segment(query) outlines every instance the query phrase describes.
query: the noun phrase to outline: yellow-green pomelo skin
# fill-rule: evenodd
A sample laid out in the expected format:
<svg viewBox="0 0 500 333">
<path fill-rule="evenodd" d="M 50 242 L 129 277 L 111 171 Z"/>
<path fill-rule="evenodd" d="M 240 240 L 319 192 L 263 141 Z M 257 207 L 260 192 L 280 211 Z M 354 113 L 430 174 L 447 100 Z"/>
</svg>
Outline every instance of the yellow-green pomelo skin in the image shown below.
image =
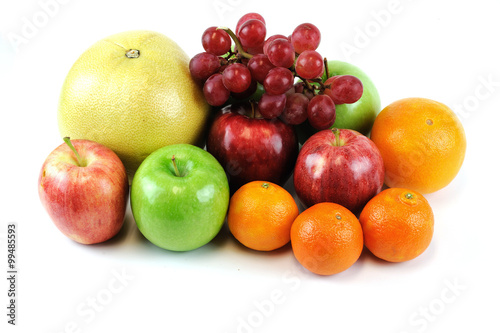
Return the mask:
<svg viewBox="0 0 500 333">
<path fill-rule="evenodd" d="M 58 123 L 61 136 L 68 136 L 72 139 L 86 139 L 98 142 L 112 149 L 121 158 L 130 176 L 134 174 L 141 163 L 150 153 L 166 145 L 182 143 L 202 145 L 210 112 L 210 108 L 204 98 L 202 90 L 193 80 L 189 71 L 189 57 L 173 40 L 157 32 L 140 30 L 119 33 L 103 39 L 93 45 L 82 54 L 69 71 L 62 88 L 58 110 Z"/>
</svg>

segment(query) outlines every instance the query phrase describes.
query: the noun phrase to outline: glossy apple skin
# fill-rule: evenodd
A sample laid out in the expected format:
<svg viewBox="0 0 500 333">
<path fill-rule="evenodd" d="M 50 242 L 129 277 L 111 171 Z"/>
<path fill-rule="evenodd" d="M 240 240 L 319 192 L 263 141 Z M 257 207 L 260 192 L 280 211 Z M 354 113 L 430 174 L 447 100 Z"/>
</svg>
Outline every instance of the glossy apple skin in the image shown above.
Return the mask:
<svg viewBox="0 0 500 333">
<path fill-rule="evenodd" d="M 258 116 L 252 117 L 252 109 L 249 103 L 231 105 L 219 110 L 209 130 L 207 141 L 207 150 L 216 158 L 226 171 L 232 193 L 245 183 L 257 180 L 269 181 L 280 185 L 284 184 L 291 174 L 298 154 L 298 140 L 294 127 L 286 124 L 277 118 L 269 120 Z"/>
<path fill-rule="evenodd" d="M 187 144 L 177 144 L 163 147 L 154 152 L 143 161 L 135 174 L 131 188 L 131 209 L 137 225 L 142 234 L 152 243 L 164 249 L 175 251 L 187 251 L 196 249 L 210 242 L 219 232 L 225 220 L 229 202 L 229 188 L 227 178 L 223 169 L 214 157 L 203 149 Z M 173 155 L 181 176 L 176 176 L 172 161 Z"/>
<path fill-rule="evenodd" d="M 87 140 L 70 140 L 87 166 L 79 166 L 75 155 L 66 143 L 62 144 L 49 154 L 42 166 L 38 180 L 38 191 L 41 202 L 56 226 L 64 235 L 77 242 L 84 244 L 92 244 L 104 242 L 117 234 L 123 225 L 128 198 L 129 190 L 128 177 L 124 165 L 115 153 L 110 149 L 98 143 Z"/>
<path fill-rule="evenodd" d="M 344 129 L 339 129 L 339 139 L 341 146 L 336 145 L 336 137 L 333 130 L 328 129 L 318 132 L 310 137 L 301 148 L 294 171 L 294 184 L 297 195 L 306 208 L 321 202 L 334 202 L 347 208 L 355 214 L 359 214 L 361 210 L 370 199 L 382 190 L 384 179 L 384 167 L 382 158 L 378 149 L 370 139 L 356 131 Z"/>
</svg>

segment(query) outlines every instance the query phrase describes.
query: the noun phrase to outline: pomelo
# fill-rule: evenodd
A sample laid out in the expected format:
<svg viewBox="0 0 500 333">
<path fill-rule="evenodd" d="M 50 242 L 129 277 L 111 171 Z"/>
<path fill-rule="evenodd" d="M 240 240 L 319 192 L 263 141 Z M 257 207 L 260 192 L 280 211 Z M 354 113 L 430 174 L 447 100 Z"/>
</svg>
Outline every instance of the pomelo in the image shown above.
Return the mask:
<svg viewBox="0 0 500 333">
<path fill-rule="evenodd" d="M 130 177 L 134 174 L 141 162 L 152 152 L 166 145 L 182 143 L 202 145 L 210 109 L 204 98 L 202 90 L 192 79 L 189 70 L 189 57 L 175 42 L 160 33 L 149 31 L 127 31 L 110 36 L 99 41 L 86 50 L 73 65 L 66 78 L 61 91 L 58 112 L 58 123 L 61 136 L 68 136 L 72 139 L 86 139 L 98 142 L 112 149 L 122 160 Z"/>
</svg>

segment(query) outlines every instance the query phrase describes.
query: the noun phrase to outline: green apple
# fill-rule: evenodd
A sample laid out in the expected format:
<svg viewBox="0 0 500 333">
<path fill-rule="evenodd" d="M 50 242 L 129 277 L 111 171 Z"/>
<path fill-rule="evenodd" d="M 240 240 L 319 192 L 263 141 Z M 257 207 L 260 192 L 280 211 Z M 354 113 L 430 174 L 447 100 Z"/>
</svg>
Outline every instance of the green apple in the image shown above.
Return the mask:
<svg viewBox="0 0 500 333">
<path fill-rule="evenodd" d="M 344 104 L 336 105 L 336 120 L 331 128 L 351 129 L 355 130 L 365 135 L 368 135 L 373 125 L 375 118 L 381 110 L 381 103 L 379 94 L 374 84 L 368 76 L 360 69 L 352 64 L 336 60 L 327 61 L 329 76 L 340 75 L 352 75 L 357 77 L 363 82 L 363 95 L 357 102 L 350 104 Z M 297 127 L 300 142 L 302 143 L 313 134 L 317 132 L 307 121 Z M 323 76 L 323 82 L 327 80 L 326 73 Z"/>
<path fill-rule="evenodd" d="M 229 202 L 229 190 L 228 181 L 224 170 L 217 160 L 208 152 L 195 146 L 187 144 L 177 144 L 163 147 L 155 151 L 144 160 L 135 174 L 131 187 L 131 209 L 137 225 L 142 234 L 152 243 L 164 249 L 175 251 L 187 251 L 196 249 L 210 242 L 219 232 L 224 222 Z"/>
<path fill-rule="evenodd" d="M 353 75 L 360 79 L 363 84 L 363 95 L 357 102 L 350 104 L 346 104 L 336 105 L 336 120 L 332 128 L 352 129 L 366 135 L 370 132 L 377 114 L 381 111 L 381 104 L 379 94 L 374 84 L 368 76 L 359 68 L 349 63 L 335 60 L 332 60 L 327 63 L 328 66 L 329 76 L 340 75 Z M 327 79 L 325 74 L 324 80 Z"/>
<path fill-rule="evenodd" d="M 365 72 L 356 66 L 346 62 L 335 60 L 327 61 L 329 76 L 340 75 L 352 75 L 358 77 L 363 84 L 363 95 L 357 102 L 350 104 L 344 104 L 336 105 L 336 120 L 331 128 L 351 129 L 355 130 L 365 135 L 369 134 L 373 125 L 375 118 L 381 110 L 381 103 L 379 94 L 375 85 Z M 299 140 L 302 144 L 308 137 L 317 132 L 307 121 L 296 128 L 297 129 Z M 258 101 L 264 92 L 263 86 L 258 83 L 256 92 L 251 96 L 244 100 L 253 100 Z M 238 101 L 231 96 L 226 105 L 231 104 Z M 326 70 L 322 78 L 323 82 L 327 80 Z"/>
</svg>

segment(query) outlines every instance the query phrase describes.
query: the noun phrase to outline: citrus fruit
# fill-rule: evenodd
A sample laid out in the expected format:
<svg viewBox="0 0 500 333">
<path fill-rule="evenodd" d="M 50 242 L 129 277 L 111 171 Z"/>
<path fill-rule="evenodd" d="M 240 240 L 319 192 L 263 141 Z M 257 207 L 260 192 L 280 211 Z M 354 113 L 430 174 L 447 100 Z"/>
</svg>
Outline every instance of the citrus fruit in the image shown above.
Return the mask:
<svg viewBox="0 0 500 333">
<path fill-rule="evenodd" d="M 344 271 L 353 265 L 359 258 L 363 248 L 363 237 L 361 225 L 355 215 L 346 208 L 336 203 L 325 202 L 314 205 L 302 212 L 295 220 L 292 225 L 291 232 L 291 243 L 294 255 L 300 264 L 312 272 L 321 275 L 331 275 Z"/>
<path fill-rule="evenodd" d="M 390 188 L 383 191 L 369 201 L 361 213 L 359 220 L 363 229 L 365 245 L 374 255 L 384 260 L 392 262 L 401 262 L 414 259 L 425 251 L 429 245 L 433 236 L 434 218 L 433 212 L 428 202 L 423 195 L 415 191 L 402 188 Z"/>
<path fill-rule="evenodd" d="M 270 251 L 282 247 L 290 241 L 290 229 L 294 220 L 299 214 L 298 208 L 293 198 L 288 191 L 276 184 L 265 181 L 253 181 L 242 186 L 231 196 L 227 219 L 230 231 L 237 240 L 244 245 L 249 248 L 260 251 Z"/>
<path fill-rule="evenodd" d="M 98 142 L 112 149 L 122 160 L 130 176 L 134 174 L 140 164 L 150 153 L 164 146 L 177 143 L 202 144 L 205 127 L 209 114 L 209 107 L 200 88 L 192 79 L 189 70 L 189 57 L 175 42 L 160 33 L 149 31 L 129 31 L 116 34 L 98 41 L 83 53 L 71 68 L 62 87 L 58 111 L 58 122 L 61 135 L 68 136 L 72 139 L 86 139 Z"/>
<path fill-rule="evenodd" d="M 371 138 L 379 149 L 383 159 L 386 171 L 385 182 L 388 187 L 399 187 L 408 188 L 424 194 L 434 192 L 448 185 L 458 173 L 465 157 L 466 141 L 465 133 L 461 122 L 452 110 L 442 103 L 423 98 L 406 98 L 394 102 L 383 109 L 375 120 L 371 134 Z"/>
</svg>

